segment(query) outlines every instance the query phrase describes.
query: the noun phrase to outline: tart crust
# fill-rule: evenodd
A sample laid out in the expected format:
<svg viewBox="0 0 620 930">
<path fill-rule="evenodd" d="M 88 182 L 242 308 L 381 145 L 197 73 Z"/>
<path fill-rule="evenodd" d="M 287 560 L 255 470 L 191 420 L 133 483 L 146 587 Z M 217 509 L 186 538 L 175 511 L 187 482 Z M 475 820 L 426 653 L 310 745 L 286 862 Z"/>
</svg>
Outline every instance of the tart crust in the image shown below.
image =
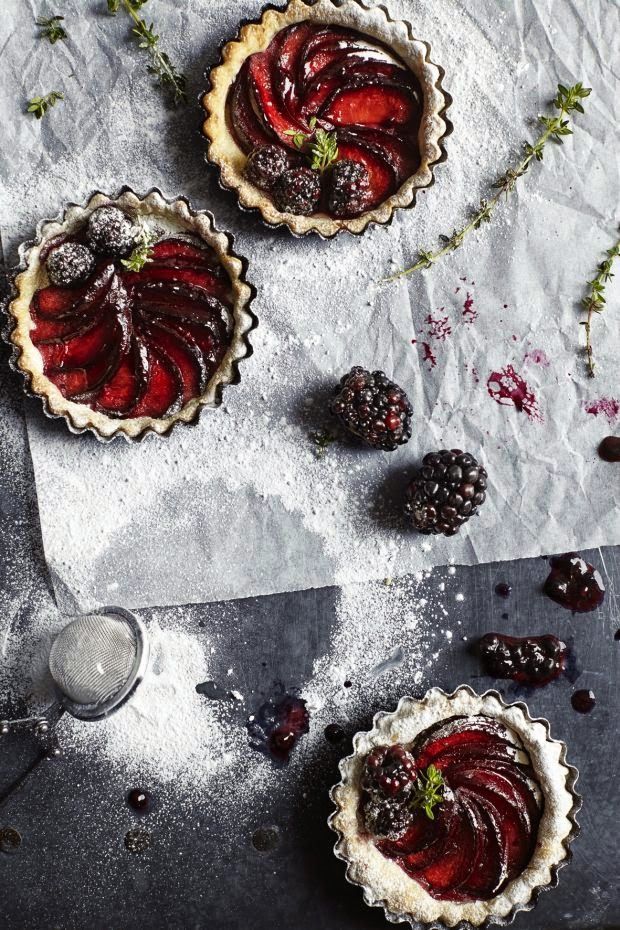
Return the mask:
<svg viewBox="0 0 620 930">
<path fill-rule="evenodd" d="M 414 206 L 418 190 L 434 184 L 433 167 L 447 158 L 443 140 L 452 132 L 452 125 L 445 113 L 453 100 L 442 88 L 444 69 L 430 61 L 431 45 L 414 37 L 411 25 L 404 21 L 393 21 L 383 6 L 368 8 L 358 0 L 344 0 L 339 6 L 330 0 L 319 0 L 311 5 L 303 0 L 291 0 L 283 11 L 268 6 L 259 21 L 247 22 L 240 27 L 237 37 L 223 46 L 220 63 L 209 74 L 209 89 L 201 100 L 207 116 L 202 130 L 209 143 L 207 160 L 219 169 L 221 186 L 236 191 L 241 208 L 258 210 L 269 226 L 287 225 L 293 234 L 300 236 L 314 232 L 325 238 L 331 238 L 343 230 L 360 235 L 371 223 L 386 224 L 390 222 L 396 209 Z M 374 209 L 350 219 L 336 219 L 321 213 L 307 216 L 279 212 L 268 196 L 244 178 L 243 172 L 247 156 L 239 146 L 228 123 L 227 104 L 229 90 L 245 60 L 254 53 L 265 50 L 277 32 L 302 20 L 351 28 L 379 40 L 393 50 L 419 79 L 424 95 L 424 106 L 419 134 L 421 162 L 418 170 L 403 183 L 399 190 Z"/>
<path fill-rule="evenodd" d="M 101 441 L 109 441 L 119 434 L 128 440 L 138 440 L 150 432 L 166 436 L 177 423 L 191 423 L 196 421 L 204 407 L 216 407 L 221 403 L 223 386 L 239 382 L 238 362 L 253 352 L 247 336 L 258 322 L 249 307 L 257 291 L 245 279 L 248 262 L 232 252 L 233 236 L 216 230 L 212 216 L 206 211 L 194 211 L 185 198 L 168 199 L 156 188 L 141 197 L 124 187 L 114 198 L 96 191 L 85 205 L 69 204 L 58 219 L 40 222 L 35 242 L 25 243 L 20 249 L 20 271 L 13 280 L 13 298 L 7 306 L 9 322 L 4 335 L 13 349 L 12 366 L 25 376 L 27 394 L 42 398 L 45 413 L 51 417 L 63 417 L 73 433 L 92 431 Z M 188 401 L 180 410 L 163 418 L 142 417 L 119 419 L 97 411 L 85 404 L 65 398 L 58 388 L 43 372 L 43 359 L 29 336 L 33 326 L 29 307 L 36 291 L 47 285 L 48 280 L 41 254 L 47 244 L 56 237 L 74 233 L 81 228 L 95 209 L 108 204 L 116 205 L 165 236 L 189 234 L 197 237 L 212 247 L 231 281 L 233 330 L 230 344 L 221 363 L 200 395 Z"/>
<path fill-rule="evenodd" d="M 534 908 L 539 891 L 557 885 L 557 870 L 570 859 L 569 844 L 579 831 L 575 818 L 582 801 L 573 789 L 579 773 L 565 761 L 566 744 L 550 738 L 548 721 L 541 719 L 532 719 L 524 703 L 506 704 L 497 691 L 489 691 L 479 695 L 466 685 L 450 694 L 433 687 L 420 701 L 404 696 L 393 713 L 380 713 L 375 716 L 372 730 L 356 734 L 353 743 L 355 753 L 340 762 L 341 781 L 330 793 L 337 810 L 329 817 L 329 824 L 339 837 L 334 849 L 335 855 L 347 864 L 346 876 L 349 882 L 361 886 L 367 905 L 383 907 L 389 922 L 408 922 L 412 927 L 455 928 L 485 928 L 493 924 L 506 925 L 513 920 L 517 912 Z M 544 809 L 539 828 L 536 849 L 527 867 L 497 895 L 489 900 L 460 903 L 434 899 L 395 862 L 385 858 L 360 827 L 358 812 L 361 794 L 360 780 L 366 755 L 374 746 L 398 743 L 410 744 L 423 730 L 451 716 L 482 714 L 500 720 L 517 738 L 528 754 L 544 798 Z"/>
</svg>

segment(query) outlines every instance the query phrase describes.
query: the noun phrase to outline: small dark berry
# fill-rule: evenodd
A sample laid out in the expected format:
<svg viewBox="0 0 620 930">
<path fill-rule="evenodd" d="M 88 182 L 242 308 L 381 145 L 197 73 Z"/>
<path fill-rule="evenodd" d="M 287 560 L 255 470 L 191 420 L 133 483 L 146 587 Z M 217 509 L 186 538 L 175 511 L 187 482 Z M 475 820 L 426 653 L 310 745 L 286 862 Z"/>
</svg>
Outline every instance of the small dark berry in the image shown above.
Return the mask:
<svg viewBox="0 0 620 930">
<path fill-rule="evenodd" d="M 117 207 L 111 205 L 98 208 L 89 217 L 86 234 L 90 246 L 97 254 L 104 254 L 116 258 L 125 257 L 131 252 L 135 244 L 138 230 L 133 221 L 125 212 Z"/>
<path fill-rule="evenodd" d="M 391 746 L 381 746 L 374 749 L 368 754 L 362 779 L 362 786 L 367 792 L 379 794 L 383 798 L 392 799 L 404 799 L 410 794 L 417 776 L 417 768 L 412 755 L 401 745 L 397 744 Z"/>
<path fill-rule="evenodd" d="M 413 814 L 406 805 L 383 798 L 371 795 L 366 800 L 363 807 L 364 822 L 366 828 L 373 836 L 395 840 L 400 838 L 410 826 L 413 820 Z"/>
<path fill-rule="evenodd" d="M 328 209 L 335 216 L 352 216 L 362 212 L 365 198 L 369 188 L 369 173 L 365 166 L 358 161 L 344 159 L 335 163 L 330 173 L 328 181 Z"/>
<path fill-rule="evenodd" d="M 436 534 L 453 535 L 477 512 L 477 508 L 484 502 L 485 494 L 483 489 L 487 487 L 487 473 L 472 456 L 459 450 L 442 450 L 436 453 L 428 453 L 407 489 L 405 511 L 416 529 L 425 534 Z M 466 471 L 463 473 L 463 461 L 466 457 Z M 463 483 L 464 476 L 468 482 Z"/>
<path fill-rule="evenodd" d="M 320 175 L 308 167 L 298 167 L 296 168 L 289 168 L 280 175 L 274 187 L 274 197 L 276 205 L 281 212 L 286 212 L 298 215 L 307 215 L 317 211 L 321 195 L 321 186 Z"/>
<path fill-rule="evenodd" d="M 253 150 L 249 156 L 245 168 L 245 177 L 253 184 L 265 190 L 272 190 L 279 178 L 289 166 L 289 159 L 284 150 L 275 145 L 266 145 Z"/>
<path fill-rule="evenodd" d="M 342 377 L 330 406 L 331 412 L 336 415 L 345 429 L 371 446 L 384 451 L 393 451 L 400 445 L 406 443 L 411 436 L 411 419 L 413 410 L 405 392 L 382 372 L 370 372 L 358 366 Z"/>
<path fill-rule="evenodd" d="M 85 246 L 77 242 L 65 242 L 53 250 L 48 257 L 46 263 L 46 268 L 50 281 L 55 285 L 61 287 L 72 287 L 82 283 L 93 273 L 95 266 L 95 259 L 91 251 Z"/>
</svg>

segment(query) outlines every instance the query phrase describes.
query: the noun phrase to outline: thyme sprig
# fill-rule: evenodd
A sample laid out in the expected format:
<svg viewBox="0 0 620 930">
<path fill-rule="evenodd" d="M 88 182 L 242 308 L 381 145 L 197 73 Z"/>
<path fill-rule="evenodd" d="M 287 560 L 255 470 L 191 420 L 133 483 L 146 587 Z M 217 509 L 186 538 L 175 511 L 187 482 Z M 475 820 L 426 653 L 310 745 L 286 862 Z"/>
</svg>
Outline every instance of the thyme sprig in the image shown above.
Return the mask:
<svg viewBox="0 0 620 930">
<path fill-rule="evenodd" d="M 426 772 L 420 774 L 415 783 L 412 796 L 408 804 L 412 810 L 422 809 L 429 819 L 434 820 L 435 816 L 433 809 L 443 801 L 443 793 L 444 781 L 440 771 L 432 764 L 427 767 Z"/>
<path fill-rule="evenodd" d="M 148 0 L 107 0 L 107 7 L 110 14 L 115 15 L 121 7 L 125 9 L 131 18 L 134 24 L 132 32 L 138 39 L 138 47 L 147 51 L 150 57 L 150 63 L 147 68 L 149 73 L 155 75 L 162 86 L 171 91 L 175 105 L 182 101 L 187 103 L 186 80 L 185 75 L 179 72 L 171 61 L 169 55 L 160 48 L 160 36 L 155 33 L 153 22 L 149 26 L 146 21 L 139 16 L 139 11 Z"/>
<path fill-rule="evenodd" d="M 613 276 L 612 269 L 614 259 L 620 257 L 620 239 L 606 253 L 606 258 L 598 265 L 597 273 L 592 280 L 588 281 L 589 291 L 582 301 L 583 307 L 587 315 L 587 319 L 579 324 L 585 327 L 587 367 L 590 377 L 595 377 L 595 367 L 592 340 L 592 324 L 595 314 L 602 313 L 606 308 L 605 287 Z"/>
<path fill-rule="evenodd" d="M 386 281 L 393 281 L 418 271 L 428 269 L 443 257 L 459 248 L 468 234 L 480 228 L 483 223 L 490 221 L 502 197 L 506 197 L 515 190 L 517 182 L 528 170 L 533 161 L 542 161 L 545 147 L 550 140 L 562 144 L 564 136 L 572 134 L 568 117 L 575 112 L 583 114 L 584 110 L 581 101 L 590 95 L 592 89 L 583 86 L 582 81 L 570 87 L 560 84 L 552 104 L 559 113 L 550 116 L 544 115 L 538 118 L 544 129 L 534 143 L 525 142 L 524 154 L 520 162 L 514 167 L 509 168 L 504 175 L 497 179 L 492 186 L 497 192 L 487 199 L 481 199 L 479 206 L 468 223 L 459 230 L 455 229 L 450 236 L 440 235 L 442 246 L 436 250 L 420 250 L 415 264 L 388 277 Z"/>
<path fill-rule="evenodd" d="M 67 39 L 67 33 L 61 23 L 65 18 L 60 15 L 54 15 L 48 18 L 38 17 L 35 24 L 41 28 L 40 38 L 47 38 L 53 46 L 58 40 Z"/>
<path fill-rule="evenodd" d="M 328 450 L 329 445 L 336 441 L 337 436 L 326 430 L 315 430 L 310 433 L 309 436 L 315 447 L 315 455 L 318 459 L 322 459 L 324 457 Z"/>
<path fill-rule="evenodd" d="M 140 272 L 146 263 L 153 261 L 153 254 L 152 247 L 157 237 L 145 227 L 142 226 L 136 240 L 136 244 L 127 259 L 122 259 L 121 264 L 130 271 L 135 272 Z"/>
<path fill-rule="evenodd" d="M 55 90 L 42 97 L 35 97 L 27 102 L 27 113 L 33 113 L 36 119 L 42 119 L 48 110 L 54 106 L 60 100 L 64 100 L 64 94 Z"/>
<path fill-rule="evenodd" d="M 334 162 L 338 160 L 339 152 L 336 133 L 327 131 L 321 128 L 316 128 L 317 119 L 313 116 L 309 121 L 310 135 L 298 130 L 285 130 L 284 134 L 292 137 L 296 147 L 301 150 L 307 147 L 312 169 L 324 172 Z"/>
</svg>

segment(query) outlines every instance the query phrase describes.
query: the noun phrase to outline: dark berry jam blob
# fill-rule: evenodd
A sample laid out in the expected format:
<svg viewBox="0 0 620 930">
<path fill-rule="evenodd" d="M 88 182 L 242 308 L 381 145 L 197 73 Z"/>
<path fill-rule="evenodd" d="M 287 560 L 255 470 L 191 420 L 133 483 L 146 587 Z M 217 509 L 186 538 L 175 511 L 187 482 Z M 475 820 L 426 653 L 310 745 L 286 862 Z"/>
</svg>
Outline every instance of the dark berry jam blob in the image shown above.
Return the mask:
<svg viewBox="0 0 620 930">
<path fill-rule="evenodd" d="M 46 271 L 51 282 L 54 286 L 71 288 L 83 283 L 88 279 L 95 269 L 95 258 L 88 247 L 78 242 L 68 241 L 60 245 L 51 252 L 46 261 Z"/>
<path fill-rule="evenodd" d="M 411 438 L 411 420 L 413 409 L 404 390 L 379 370 L 372 372 L 356 365 L 342 377 L 330 405 L 330 409 L 347 432 L 374 448 L 384 451 L 394 451 Z"/>
<path fill-rule="evenodd" d="M 338 724 L 333 723 L 326 726 L 324 730 L 324 735 L 326 740 L 333 745 L 337 745 L 343 742 L 346 738 L 346 734 L 343 728 Z"/>
<path fill-rule="evenodd" d="M 149 792 L 141 789 L 134 789 L 127 795 L 127 803 L 133 810 L 139 813 L 148 813 L 152 809 L 153 801 L 152 797 Z"/>
<path fill-rule="evenodd" d="M 433 819 L 400 796 L 388 799 L 379 791 L 367 790 L 363 780 L 360 814 L 379 851 L 387 858 L 397 863 L 409 877 L 417 882 L 435 899 L 461 902 L 491 899 L 526 868 L 535 849 L 542 810 L 540 786 L 512 733 L 496 719 L 482 715 L 450 717 L 423 731 L 412 746 L 399 748 L 411 757 L 418 772 L 425 773 L 432 764 L 442 776 L 441 799 L 433 810 Z M 369 772 L 367 783 L 372 787 L 373 779 Z M 367 758 L 376 757 L 376 748 Z"/>
<path fill-rule="evenodd" d="M 495 587 L 495 592 L 499 597 L 504 598 L 508 598 L 512 591 L 512 586 L 505 582 L 499 582 Z"/>
<path fill-rule="evenodd" d="M 620 437 L 608 436 L 602 440 L 598 448 L 598 453 L 600 458 L 607 462 L 620 462 Z"/>
<path fill-rule="evenodd" d="M 551 571 L 544 584 L 544 593 L 554 601 L 563 607 L 577 613 L 590 612 L 600 607 L 604 600 L 605 588 L 600 573 L 595 568 L 580 557 L 578 553 L 570 552 L 550 559 Z"/>
<path fill-rule="evenodd" d="M 486 672 L 493 677 L 513 680 L 519 683 L 535 686 L 542 686 L 557 678 L 565 668 L 568 651 L 566 644 L 549 634 L 535 637 L 518 638 L 490 632 L 479 640 L 478 649 Z"/>
<path fill-rule="evenodd" d="M 488 477 L 486 471 L 472 455 L 459 449 L 445 450 L 426 454 L 419 469 L 415 473 L 406 491 L 405 513 L 415 528 L 421 533 L 453 536 L 475 514 L 485 501 Z"/>
<path fill-rule="evenodd" d="M 586 689 L 575 691 L 571 697 L 572 707 L 578 712 L 584 714 L 590 713 L 594 708 L 596 704 L 596 700 L 593 691 Z"/>
<path fill-rule="evenodd" d="M 90 215 L 86 230 L 86 236 L 88 243 L 94 252 L 116 258 L 126 257 L 134 247 L 138 233 L 138 229 L 131 217 L 118 207 L 110 205 L 98 208 Z"/>
<path fill-rule="evenodd" d="M 301 736 L 309 732 L 309 714 L 305 700 L 289 694 L 285 694 L 265 701 L 254 715 L 249 718 L 246 724 L 249 736 L 250 745 L 268 756 L 279 765 L 287 764 L 291 753 Z"/>
</svg>

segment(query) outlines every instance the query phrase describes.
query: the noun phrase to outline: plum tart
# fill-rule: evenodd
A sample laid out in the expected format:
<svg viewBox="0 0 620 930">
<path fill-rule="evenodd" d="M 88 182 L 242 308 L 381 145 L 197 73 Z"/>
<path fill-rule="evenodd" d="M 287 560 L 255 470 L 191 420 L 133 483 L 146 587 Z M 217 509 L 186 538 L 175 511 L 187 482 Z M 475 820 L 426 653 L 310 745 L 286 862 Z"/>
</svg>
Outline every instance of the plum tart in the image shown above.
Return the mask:
<svg viewBox="0 0 620 930">
<path fill-rule="evenodd" d="M 433 166 L 445 159 L 444 138 L 452 129 L 445 112 L 451 100 L 441 87 L 443 70 L 430 61 L 428 44 L 414 38 L 409 23 L 393 21 L 382 7 L 367 8 L 357 0 L 345 0 L 340 4 L 321 0 L 311 5 L 301 0 L 292 0 L 284 10 L 267 9 L 260 20 L 242 25 L 236 39 L 224 45 L 220 64 L 209 73 L 210 88 L 202 100 L 207 116 L 202 129 L 209 142 L 208 160 L 219 168 L 222 185 L 237 192 L 241 207 L 258 210 L 269 225 L 286 224 L 296 236 L 314 231 L 328 239 L 344 229 L 360 234 L 371 222 L 388 223 L 397 207 L 413 206 L 417 192 L 433 183 Z"/>
<path fill-rule="evenodd" d="M 165 434 L 178 422 L 194 422 L 203 407 L 219 404 L 223 386 L 238 381 L 238 361 L 251 353 L 247 337 L 255 322 L 249 308 L 255 292 L 245 280 L 246 262 L 232 252 L 232 238 L 216 230 L 209 213 L 193 211 L 185 199 L 167 200 L 155 189 L 142 198 L 127 189 L 114 199 L 97 192 L 85 206 L 69 205 L 59 220 L 41 223 L 36 241 L 22 248 L 21 271 L 14 280 L 14 297 L 9 305 L 9 339 L 14 349 L 13 365 L 26 376 L 30 393 L 42 397 L 47 414 L 65 418 L 72 432 L 91 430 L 104 441 L 118 435 L 134 440 L 149 432 Z"/>
<path fill-rule="evenodd" d="M 342 780 L 331 792 L 336 808 L 329 824 L 338 835 L 335 855 L 347 863 L 347 880 L 363 887 L 366 904 L 383 907 L 389 920 L 408 922 L 415 927 L 486 927 L 510 922 L 518 910 L 531 910 L 541 890 L 557 884 L 557 869 L 570 858 L 569 844 L 578 831 L 575 816 L 581 802 L 574 790 L 577 772 L 565 762 L 565 744 L 550 738 L 548 722 L 531 718 L 524 704 L 507 705 L 496 691 L 479 695 L 465 685 L 450 695 L 432 688 L 421 701 L 403 697 L 394 713 L 377 714 L 371 732 L 356 734 L 353 754 L 340 762 Z"/>
</svg>

